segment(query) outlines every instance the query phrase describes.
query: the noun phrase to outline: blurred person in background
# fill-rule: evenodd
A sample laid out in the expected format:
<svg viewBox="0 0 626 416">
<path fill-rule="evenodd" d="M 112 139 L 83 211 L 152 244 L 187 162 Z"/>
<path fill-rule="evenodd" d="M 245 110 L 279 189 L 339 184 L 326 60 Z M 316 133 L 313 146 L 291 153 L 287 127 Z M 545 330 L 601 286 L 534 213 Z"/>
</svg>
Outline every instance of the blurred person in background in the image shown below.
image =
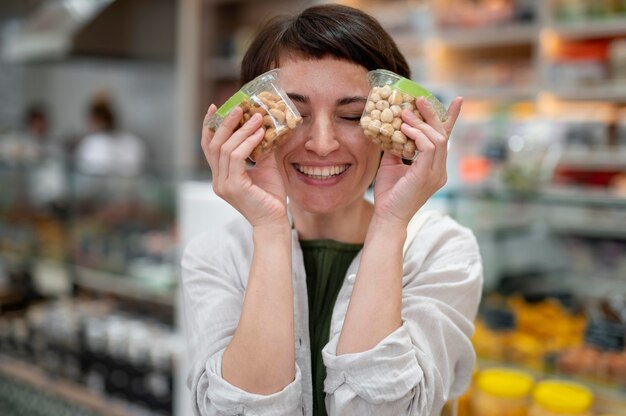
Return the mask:
<svg viewBox="0 0 626 416">
<path fill-rule="evenodd" d="M 50 122 L 48 112 L 42 104 L 33 104 L 26 109 L 24 117 L 24 130 L 25 140 L 30 143 L 35 148 L 36 158 L 43 158 L 48 156 L 53 157 L 60 157 L 62 153 L 60 146 L 52 141 L 50 134 Z"/>
<path fill-rule="evenodd" d="M 62 145 L 51 136 L 50 129 L 50 118 L 49 113 L 44 105 L 40 103 L 33 103 L 25 109 L 21 128 L 16 134 L 8 136 L 7 140 L 2 142 L 0 153 L 7 163 L 21 165 L 25 174 L 18 177 L 25 180 L 24 184 L 14 184 L 18 186 L 24 186 L 23 190 L 35 207 L 55 210 L 61 207 L 67 192 L 65 168 L 65 159 Z"/>
<path fill-rule="evenodd" d="M 420 153 L 411 166 L 367 140 L 359 123 L 369 92 L 367 71 L 382 68 L 410 77 L 409 67 L 392 39 L 372 16 L 346 6 L 328 5 L 311 7 L 298 15 L 275 18 L 263 27 L 244 56 L 242 66 L 242 84 L 273 68 L 280 68 L 280 83 L 304 119 L 280 148 L 248 169 L 245 160 L 263 137 L 262 117 L 254 116 L 239 128 L 242 110 L 236 106 L 213 133 L 206 124 L 217 108 L 211 104 L 203 128 L 202 148 L 213 173 L 213 190 L 246 218 L 228 224 L 222 236 L 201 235 L 186 248 L 182 262 L 183 304 L 192 362 L 188 383 L 192 391 L 194 413 L 202 415 L 356 415 L 361 416 L 438 415 L 446 401 L 462 395 L 469 383 L 476 359 L 470 339 L 482 289 L 482 264 L 473 233 L 445 215 L 419 210 L 446 181 L 447 142 L 462 105 L 459 97 L 450 104 L 448 121 L 442 123 L 426 100 L 415 100 L 424 122 L 406 109 L 402 114 L 402 132 L 415 141 Z M 374 180 L 374 204 L 365 199 L 365 191 Z"/>
<path fill-rule="evenodd" d="M 144 141 L 130 132 L 121 130 L 118 125 L 116 115 L 109 97 L 105 93 L 95 94 L 90 103 L 88 111 L 88 124 L 90 133 L 79 142 L 75 151 L 75 163 L 79 172 L 92 175 L 135 177 L 143 173 L 146 161 L 146 147 Z"/>
<path fill-rule="evenodd" d="M 39 103 L 34 103 L 27 107 L 24 112 L 21 127 L 16 130 L 16 134 L 8 135 L 2 141 L 0 148 L 0 153 L 6 161 L 35 163 L 48 156 L 57 157 L 62 153 L 59 147 L 50 139 L 49 124 L 49 117 L 45 106 Z"/>
</svg>

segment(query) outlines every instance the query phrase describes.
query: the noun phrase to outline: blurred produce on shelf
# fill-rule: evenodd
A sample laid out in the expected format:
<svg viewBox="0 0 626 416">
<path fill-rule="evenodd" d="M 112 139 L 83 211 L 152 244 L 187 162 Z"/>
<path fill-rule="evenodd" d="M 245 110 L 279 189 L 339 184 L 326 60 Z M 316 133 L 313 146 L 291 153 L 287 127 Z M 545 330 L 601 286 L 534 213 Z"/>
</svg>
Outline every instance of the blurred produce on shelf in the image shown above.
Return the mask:
<svg viewBox="0 0 626 416">
<path fill-rule="evenodd" d="M 529 302 L 520 297 L 513 296 L 507 299 L 491 300 L 487 299 L 482 302 L 480 316 L 476 323 L 476 330 L 473 340 L 477 354 L 482 357 L 500 361 L 514 363 L 529 368 L 540 370 L 544 368 L 544 360 L 550 355 L 582 344 L 584 331 L 587 324 L 585 315 L 567 310 L 557 299 L 547 299 L 539 301 Z"/>
<path fill-rule="evenodd" d="M 458 27 L 471 28 L 502 25 L 509 24 L 513 22 L 523 22 L 532 21 L 536 15 L 533 1 L 525 0 L 481 0 L 477 1 L 461 0 L 440 0 L 434 2 L 435 6 L 435 15 L 438 24 L 443 27 Z"/>
<path fill-rule="evenodd" d="M 602 300 L 583 299 L 568 292 L 543 294 L 533 293 L 524 294 L 517 293 L 507 296 L 493 294 L 486 297 L 481 305 L 475 333 L 472 340 L 479 358 L 478 371 L 474 378 L 473 386 L 460 403 L 460 415 L 542 415 L 546 414 L 599 415 L 606 411 L 619 409 L 626 386 L 626 351 L 624 340 L 626 333 L 626 303 L 623 296 Z M 565 412 L 566 407 L 575 403 L 579 393 L 582 402 Z M 567 387 L 573 390 L 559 399 L 559 392 Z M 555 401 L 544 401 L 546 394 Z M 597 400 L 592 407 L 592 398 L 595 394 Z"/>
<path fill-rule="evenodd" d="M 456 131 L 451 143 L 450 153 L 455 163 L 451 166 L 454 184 L 458 186 L 484 184 L 519 191 L 536 191 L 555 184 L 561 185 L 598 187 L 609 190 L 621 188 L 619 179 L 626 171 L 626 153 L 621 143 L 623 139 L 623 108 L 615 104 L 602 102 L 568 102 L 557 100 L 552 96 L 546 95 L 540 98 L 536 104 L 521 102 L 513 104 L 482 101 L 467 102 L 464 109 L 465 118 Z"/>
<path fill-rule="evenodd" d="M 626 2 L 619 0 L 615 1 L 611 0 L 559 0 L 552 1 L 553 15 L 557 20 L 567 22 L 575 22 L 590 19 L 604 19 L 626 15 Z"/>
</svg>

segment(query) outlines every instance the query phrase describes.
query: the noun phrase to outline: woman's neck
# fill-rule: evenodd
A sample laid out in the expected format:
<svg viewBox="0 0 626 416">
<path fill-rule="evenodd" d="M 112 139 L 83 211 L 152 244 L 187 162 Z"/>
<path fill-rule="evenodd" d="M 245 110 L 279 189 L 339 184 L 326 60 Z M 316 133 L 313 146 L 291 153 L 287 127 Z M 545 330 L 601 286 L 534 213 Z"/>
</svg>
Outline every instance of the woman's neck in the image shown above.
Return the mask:
<svg viewBox="0 0 626 416">
<path fill-rule="evenodd" d="M 327 214 L 320 214 L 308 212 L 293 204 L 290 206 L 293 217 L 295 227 L 299 234 L 299 238 L 303 240 L 328 239 L 349 243 L 364 243 L 369 223 L 373 214 L 373 205 L 368 201 L 364 199 L 360 199 L 344 209 Z"/>
</svg>

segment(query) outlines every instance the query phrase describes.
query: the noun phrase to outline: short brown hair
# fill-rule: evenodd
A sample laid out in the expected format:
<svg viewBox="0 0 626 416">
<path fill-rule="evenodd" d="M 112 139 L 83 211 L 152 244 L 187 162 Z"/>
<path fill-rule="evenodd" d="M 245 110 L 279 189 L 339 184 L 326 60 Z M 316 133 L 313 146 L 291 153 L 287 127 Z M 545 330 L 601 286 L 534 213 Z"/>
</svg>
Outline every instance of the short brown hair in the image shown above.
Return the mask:
<svg viewBox="0 0 626 416">
<path fill-rule="evenodd" d="M 309 7 L 296 16 L 283 15 L 273 18 L 264 25 L 254 39 L 243 58 L 241 69 L 241 83 L 246 83 L 262 73 L 278 65 L 281 53 L 289 53 L 306 58 L 320 59 L 326 57 L 332 57 L 358 64 L 369 70 L 386 69 L 410 79 L 410 70 L 406 60 L 391 37 L 373 17 L 357 9 L 341 5 L 328 4 Z"/>
</svg>

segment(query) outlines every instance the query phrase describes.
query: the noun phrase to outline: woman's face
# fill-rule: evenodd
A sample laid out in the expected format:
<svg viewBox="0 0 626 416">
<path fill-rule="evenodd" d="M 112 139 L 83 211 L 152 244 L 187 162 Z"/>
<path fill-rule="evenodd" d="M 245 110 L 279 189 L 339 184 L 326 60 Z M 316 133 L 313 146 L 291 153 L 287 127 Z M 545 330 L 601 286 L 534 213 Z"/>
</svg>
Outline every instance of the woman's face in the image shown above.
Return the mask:
<svg viewBox="0 0 626 416">
<path fill-rule="evenodd" d="M 311 59 L 287 58 L 281 60 L 280 83 L 295 104 L 303 118 L 302 124 L 294 130 L 290 139 L 276 151 L 276 159 L 290 200 L 306 211 L 322 214 L 330 213 L 361 200 L 365 191 L 376 173 L 380 158 L 380 149 L 366 138 L 359 124 L 359 119 L 364 108 L 369 90 L 366 69 L 360 65 L 333 58 Z"/>
</svg>

